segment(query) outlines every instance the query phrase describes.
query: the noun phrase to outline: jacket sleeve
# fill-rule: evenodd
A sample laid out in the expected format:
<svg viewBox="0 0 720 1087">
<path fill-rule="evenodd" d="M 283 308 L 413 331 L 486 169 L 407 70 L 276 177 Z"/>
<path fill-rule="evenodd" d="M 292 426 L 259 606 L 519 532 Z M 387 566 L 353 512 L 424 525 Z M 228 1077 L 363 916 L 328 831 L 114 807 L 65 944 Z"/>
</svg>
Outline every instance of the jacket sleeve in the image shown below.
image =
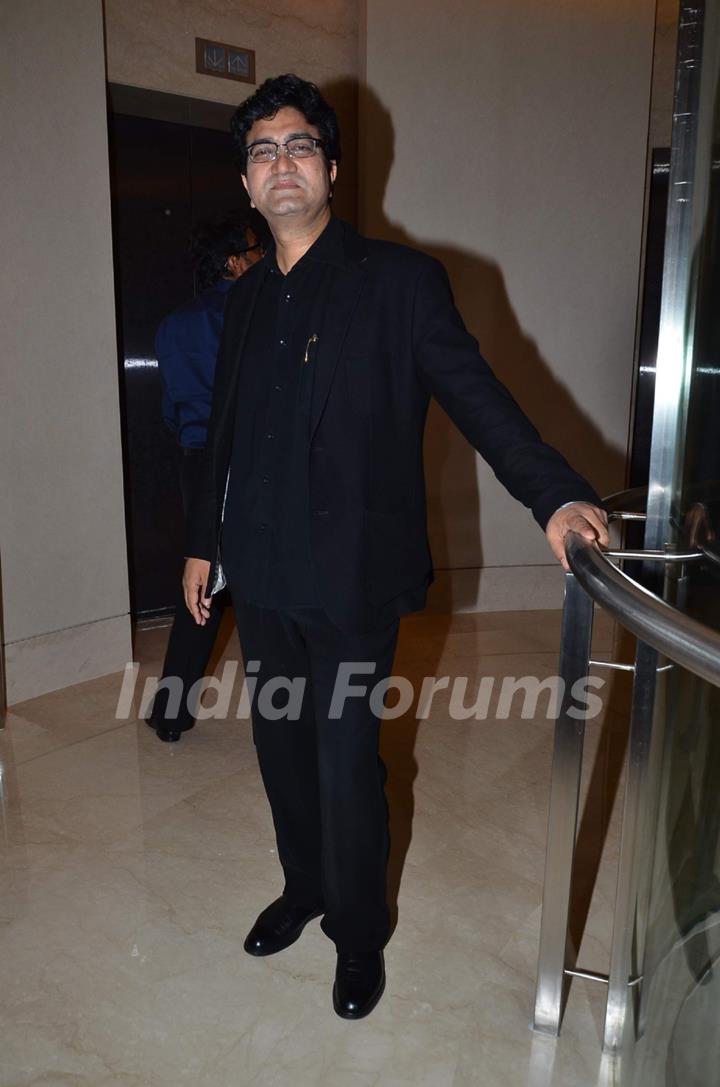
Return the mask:
<svg viewBox="0 0 720 1087">
<path fill-rule="evenodd" d="M 219 425 L 227 397 L 230 375 L 234 362 L 234 353 L 231 346 L 232 334 L 228 331 L 227 308 L 226 317 L 220 341 L 205 448 L 197 457 L 196 478 L 186 520 L 184 553 L 186 557 L 202 558 L 212 562 L 216 561 L 218 553 L 218 532 L 220 519 L 218 507 L 217 477 Z"/>
<path fill-rule="evenodd" d="M 481 354 L 476 340 L 468 332 L 454 303 L 447 274 L 440 262 L 430 259 L 417 280 L 413 312 L 414 355 L 421 382 L 437 400 L 464 435 L 490 466 L 498 479 L 512 495 L 531 510 L 536 520 L 543 529 L 551 516 L 562 505 L 571 501 L 585 501 L 600 506 L 600 500 L 591 485 L 573 469 L 559 452 L 544 442 L 505 386 L 497 379 Z"/>
<path fill-rule="evenodd" d="M 208 444 L 194 459 L 192 489 L 190 496 L 185 524 L 185 533 L 184 554 L 185 558 L 198 558 L 213 562 L 217 553 L 217 529 L 215 515 L 215 503 L 213 469 L 210 448 Z"/>
</svg>

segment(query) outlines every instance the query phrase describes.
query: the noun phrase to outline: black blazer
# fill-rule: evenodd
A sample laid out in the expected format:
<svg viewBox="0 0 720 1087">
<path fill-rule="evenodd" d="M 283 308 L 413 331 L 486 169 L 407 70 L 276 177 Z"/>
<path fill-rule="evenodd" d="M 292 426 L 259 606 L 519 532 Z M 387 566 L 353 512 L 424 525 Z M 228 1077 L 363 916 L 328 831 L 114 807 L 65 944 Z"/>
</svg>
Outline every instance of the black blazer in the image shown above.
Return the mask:
<svg viewBox="0 0 720 1087">
<path fill-rule="evenodd" d="M 320 599 L 327 613 L 341 629 L 361 632 L 424 604 L 425 590 L 433 575 L 427 537 L 422 435 L 429 401 L 432 394 L 514 497 L 530 508 L 542 528 L 557 508 L 572 499 L 600 503 L 595 491 L 539 435 L 504 386 L 495 378 L 455 307 L 445 269 L 437 260 L 405 246 L 362 238 L 348 225 L 340 222 L 344 242 L 316 351 L 308 463 L 310 506 L 310 547 Z M 221 547 L 222 512 L 237 412 L 244 413 L 236 431 L 246 445 L 248 470 L 255 426 L 254 405 L 242 396 L 243 376 L 252 363 L 243 350 L 262 275 L 261 261 L 239 279 L 228 294 L 208 437 L 199 485 L 190 508 L 185 555 L 212 561 L 211 587 Z"/>
</svg>

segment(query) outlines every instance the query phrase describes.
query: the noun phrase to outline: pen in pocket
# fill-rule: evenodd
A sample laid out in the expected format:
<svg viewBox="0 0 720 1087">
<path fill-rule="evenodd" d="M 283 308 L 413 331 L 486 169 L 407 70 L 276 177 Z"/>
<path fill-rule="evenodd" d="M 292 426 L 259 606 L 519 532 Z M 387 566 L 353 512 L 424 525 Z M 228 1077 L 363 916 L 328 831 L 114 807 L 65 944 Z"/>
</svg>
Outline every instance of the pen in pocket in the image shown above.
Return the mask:
<svg viewBox="0 0 720 1087">
<path fill-rule="evenodd" d="M 311 347 L 319 341 L 319 336 L 314 332 L 309 338 L 307 342 L 303 362 L 303 364 L 307 364 L 311 361 L 310 357 Z"/>
</svg>

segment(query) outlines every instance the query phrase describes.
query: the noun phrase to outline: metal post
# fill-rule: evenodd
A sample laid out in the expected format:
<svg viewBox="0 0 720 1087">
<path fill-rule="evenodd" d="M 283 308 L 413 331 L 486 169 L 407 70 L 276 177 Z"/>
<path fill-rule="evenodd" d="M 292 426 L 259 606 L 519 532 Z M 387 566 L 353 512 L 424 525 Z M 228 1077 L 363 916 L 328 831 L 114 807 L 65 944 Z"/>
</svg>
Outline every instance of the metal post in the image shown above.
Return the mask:
<svg viewBox="0 0 720 1087">
<path fill-rule="evenodd" d="M 662 739 L 653 728 L 657 692 L 658 652 L 639 640 L 636 655 L 636 666 L 622 824 L 622 829 L 603 1042 L 604 1052 L 616 1055 L 622 1050 L 632 978 L 637 968 L 642 968 L 650 874 L 649 847 L 652 841 L 657 807 L 657 754 Z"/>
<path fill-rule="evenodd" d="M 590 656 L 593 614 L 593 602 L 571 573 L 565 577 L 565 597 L 563 613 L 559 671 L 564 684 L 561 710 L 555 730 L 538 970 L 533 1030 L 554 1035 L 559 1034 L 562 1011 L 569 909 L 578 812 L 584 736 L 584 720 L 578 718 L 572 702 L 572 687 L 576 681 L 587 676 Z"/>
</svg>

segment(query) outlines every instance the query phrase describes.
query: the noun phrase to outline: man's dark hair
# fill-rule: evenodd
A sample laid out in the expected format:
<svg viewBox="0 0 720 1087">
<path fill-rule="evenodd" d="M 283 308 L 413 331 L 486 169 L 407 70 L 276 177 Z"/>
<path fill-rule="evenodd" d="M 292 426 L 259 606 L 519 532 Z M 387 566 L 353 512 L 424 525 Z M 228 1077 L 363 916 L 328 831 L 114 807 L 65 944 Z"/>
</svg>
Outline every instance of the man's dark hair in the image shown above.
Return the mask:
<svg viewBox="0 0 720 1087">
<path fill-rule="evenodd" d="M 226 262 L 230 256 L 238 255 L 247 249 L 247 231 L 251 224 L 247 215 L 237 213 L 207 221 L 199 226 L 193 235 L 191 247 L 191 256 L 198 289 L 202 290 L 214 285 L 227 274 Z"/>
<path fill-rule="evenodd" d="M 230 127 L 236 158 L 242 173 L 246 174 L 248 133 L 257 120 L 273 118 L 281 108 L 292 107 L 302 113 L 308 123 L 318 129 L 326 162 L 340 163 L 341 151 L 339 127 L 334 109 L 325 101 L 316 85 L 293 74 L 286 74 L 265 80 L 254 94 L 243 102 L 234 113 Z"/>
</svg>

